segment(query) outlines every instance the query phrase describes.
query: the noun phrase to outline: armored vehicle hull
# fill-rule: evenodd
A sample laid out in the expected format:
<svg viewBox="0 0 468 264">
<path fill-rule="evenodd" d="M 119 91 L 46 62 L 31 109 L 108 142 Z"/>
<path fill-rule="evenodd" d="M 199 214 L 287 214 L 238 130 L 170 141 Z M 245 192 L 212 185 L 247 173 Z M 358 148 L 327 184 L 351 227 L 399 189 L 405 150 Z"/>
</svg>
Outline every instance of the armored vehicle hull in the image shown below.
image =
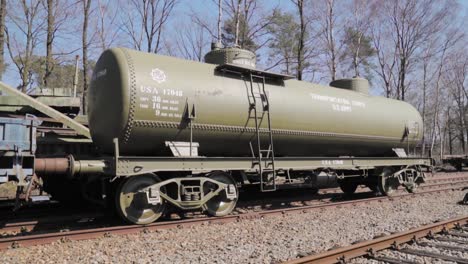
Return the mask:
<svg viewBox="0 0 468 264">
<path fill-rule="evenodd" d="M 421 139 L 423 126 L 421 117 L 417 110 L 408 103 L 369 95 L 355 91 L 325 86 L 301 81 L 276 78 L 261 78 L 255 77 L 251 80 L 247 74 L 219 70 L 216 65 L 196 62 L 119 48 L 104 51 L 96 65 L 88 95 L 88 115 L 91 134 L 94 142 L 103 152 L 112 153 L 114 149 L 113 139 L 118 138 L 121 153 L 125 155 L 167 155 L 166 141 L 192 141 L 199 143 L 199 154 L 203 156 L 251 156 L 249 142 L 253 142 L 256 135 L 255 118 L 259 123 L 261 137 L 265 143 L 270 131 L 268 124 L 270 120 L 276 157 L 277 156 L 394 156 L 392 148 L 411 148 Z M 252 113 L 252 100 L 256 101 L 257 119 Z M 263 118 L 268 110 L 271 119 Z M 264 88 L 265 94 L 256 92 Z"/>
</svg>

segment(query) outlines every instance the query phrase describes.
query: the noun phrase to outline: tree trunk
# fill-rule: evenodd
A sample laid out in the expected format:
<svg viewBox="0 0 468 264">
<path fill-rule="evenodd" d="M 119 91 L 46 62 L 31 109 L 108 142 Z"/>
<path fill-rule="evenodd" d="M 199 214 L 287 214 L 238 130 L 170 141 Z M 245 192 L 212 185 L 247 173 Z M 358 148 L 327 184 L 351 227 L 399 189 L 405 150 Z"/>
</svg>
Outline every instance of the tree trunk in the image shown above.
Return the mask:
<svg viewBox="0 0 468 264">
<path fill-rule="evenodd" d="M 362 38 L 363 34 L 364 33 L 360 32 L 357 34 L 359 35 L 357 41 L 357 47 L 353 55 L 353 64 L 355 75 L 355 77 L 359 77 L 360 76 L 359 69 L 359 55 L 361 43 Z"/>
<path fill-rule="evenodd" d="M 89 13 L 91 2 L 91 0 L 83 0 L 83 15 L 84 21 L 83 19 L 82 41 L 82 46 L 83 56 L 82 60 L 83 64 L 83 84 L 82 107 L 82 112 L 85 116 L 87 113 L 87 99 L 86 97 L 89 84 L 88 75 L 88 45 L 87 34 L 89 18 Z"/>
<path fill-rule="evenodd" d="M 236 11 L 235 18 L 236 16 L 235 23 L 235 43 L 234 41 L 236 48 L 239 44 L 239 32 L 240 14 L 240 7 L 242 0 L 238 0 Z"/>
<path fill-rule="evenodd" d="M 302 80 L 303 76 L 302 77 L 303 73 L 304 53 L 304 46 L 305 38 L 306 26 L 305 24 L 303 10 L 304 12 L 303 1 L 304 0 L 298 0 L 297 3 L 300 19 L 300 35 L 298 48 L 297 57 L 298 64 L 297 71 L 297 78 L 298 80 Z"/>
<path fill-rule="evenodd" d="M 52 0 L 47 0 L 47 29 L 46 52 L 46 56 L 45 73 L 43 82 L 45 87 L 48 87 L 48 81 L 53 69 L 53 63 L 52 52 L 54 36 L 55 26 L 55 18 L 54 9 L 56 5 L 56 1 Z"/>
<path fill-rule="evenodd" d="M 2 80 L 3 74 L 5 68 L 4 55 L 5 32 L 5 26 L 6 8 L 6 4 L 7 0 L 0 0 L 0 80 Z"/>
<path fill-rule="evenodd" d="M 400 71 L 399 82 L 400 80 L 399 88 L 400 94 L 399 96 L 402 101 L 405 101 L 405 90 L 406 90 L 405 86 L 406 68 L 406 57 L 402 57 L 400 63 Z"/>
<path fill-rule="evenodd" d="M 427 86 L 427 63 L 425 60 L 423 67 L 423 85 L 422 89 L 423 89 L 422 116 L 422 120 L 423 126 L 425 126 L 426 116 L 426 106 L 427 98 L 426 100 Z M 425 138 L 426 140 L 425 133 L 425 129 L 423 130 L 422 141 L 422 156 L 426 155 L 425 154 L 425 149 L 426 145 Z"/>
<path fill-rule="evenodd" d="M 446 125 L 446 129 L 448 132 L 448 136 L 449 154 L 452 155 L 453 153 L 453 143 L 452 145 L 453 140 L 453 136 L 451 127 L 450 116 L 450 107 L 449 105 L 447 112 L 446 120 L 447 118 Z"/>
<path fill-rule="evenodd" d="M 333 82 L 336 78 L 336 67 L 337 69 L 336 62 L 336 55 L 334 37 L 334 20 L 333 22 L 334 14 L 334 9 L 333 11 L 334 4 L 334 0 L 329 0 L 328 3 L 328 30 L 329 46 L 331 59 L 330 60 L 331 78 Z"/>
<path fill-rule="evenodd" d="M 221 26 L 222 22 L 222 0 L 218 0 L 218 13 L 217 28 L 218 32 L 217 33 L 217 42 L 220 43 L 221 43 L 221 38 L 222 30 Z"/>
</svg>

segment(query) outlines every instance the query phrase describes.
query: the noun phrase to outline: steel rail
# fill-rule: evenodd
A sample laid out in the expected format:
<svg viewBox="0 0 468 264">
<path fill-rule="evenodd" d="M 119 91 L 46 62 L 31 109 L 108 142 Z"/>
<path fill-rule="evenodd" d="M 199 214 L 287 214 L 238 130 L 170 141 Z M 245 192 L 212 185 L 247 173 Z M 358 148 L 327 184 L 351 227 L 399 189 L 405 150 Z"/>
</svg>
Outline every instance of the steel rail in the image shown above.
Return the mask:
<svg viewBox="0 0 468 264">
<path fill-rule="evenodd" d="M 460 176 L 458 177 L 436 178 L 437 177 L 427 179 L 423 185 L 418 186 L 418 188 L 428 188 L 434 186 L 449 185 L 467 183 L 468 181 L 468 176 Z M 341 189 L 338 187 L 334 187 L 336 188 L 328 188 L 320 189 L 318 193 L 323 194 L 342 193 Z M 366 189 L 368 187 L 362 187 L 362 189 Z M 359 187 L 358 185 L 358 189 L 359 191 Z"/>
<path fill-rule="evenodd" d="M 103 217 L 106 215 L 102 212 L 93 212 L 95 213 L 81 212 L 83 213 L 76 214 L 64 215 L 43 217 L 38 219 L 25 220 L 21 221 L 11 222 L 6 221 L 5 223 L 0 222 L 0 232 L 5 233 L 14 232 L 18 233 L 23 232 L 33 231 L 37 226 L 42 226 L 40 227 L 48 226 L 52 227 L 58 224 L 69 224 L 75 222 L 83 222 L 90 219 L 94 219 Z M 53 229 L 57 231 L 57 228 Z"/>
<path fill-rule="evenodd" d="M 217 224 L 241 221 L 248 219 L 259 219 L 267 216 L 282 215 L 293 213 L 304 213 L 308 211 L 329 208 L 339 208 L 347 206 L 352 206 L 374 202 L 393 201 L 399 199 L 411 198 L 420 195 L 438 193 L 457 190 L 461 188 L 450 188 L 446 189 L 431 190 L 412 194 L 407 193 L 390 197 L 385 196 L 341 202 L 334 202 L 322 204 L 287 208 L 245 213 L 237 215 L 231 215 L 223 217 L 207 217 L 172 221 L 158 222 L 146 225 L 130 225 L 106 227 L 81 230 L 70 231 L 31 235 L 7 237 L 0 239 L 0 250 L 4 250 L 10 248 L 25 247 L 50 243 L 60 240 L 80 240 L 97 238 L 114 234 L 122 235 L 140 232 L 147 230 L 157 230 L 173 228 L 179 228 L 203 224 Z"/>
<path fill-rule="evenodd" d="M 284 263 L 287 264 L 320 263 L 320 264 L 337 263 L 347 261 L 353 258 L 360 257 L 375 253 L 380 250 L 396 247 L 399 245 L 437 233 L 454 228 L 460 225 L 464 225 L 468 224 L 468 215 L 424 226 L 410 230 L 371 240 L 362 242 L 349 246 L 332 250 L 314 255 L 292 260 Z"/>
<path fill-rule="evenodd" d="M 26 230 L 30 230 L 34 228 L 36 224 L 47 224 L 55 222 L 60 222 L 82 218 L 91 218 L 101 216 L 103 216 L 102 212 L 89 212 L 79 213 L 71 212 L 71 214 L 65 216 L 61 214 L 57 216 L 51 216 L 50 213 L 40 215 L 44 216 L 39 216 L 37 211 L 33 211 L 35 213 L 27 214 L 19 219 L 15 219 L 10 216 L 11 219 L 0 221 L 0 232 L 18 232 Z M 427 189 L 454 185 L 468 183 L 468 181 L 457 181 L 459 182 L 454 182 L 435 184 L 420 186 L 421 189 Z M 329 194 L 334 194 L 342 191 L 338 188 L 327 188 L 319 191 L 320 195 Z M 307 200 L 301 199 L 297 200 L 297 199 L 288 198 L 282 197 L 272 199 L 287 203 L 294 202 L 303 202 Z M 316 199 L 321 197 L 319 197 L 312 195 L 309 200 L 312 201 L 318 200 L 321 204 L 313 204 L 308 206 L 317 206 L 323 204 L 327 204 L 332 203 L 326 199 Z M 252 203 L 248 200 L 241 203 L 239 208 L 253 206 L 257 203 Z M 371 198 L 369 197 L 357 197 L 357 199 L 344 201 L 341 203 L 355 201 L 359 199 L 363 200 Z M 369 192 L 360 192 L 356 194 L 366 194 Z M 397 194 L 389 198 L 398 198 Z M 60 209 L 60 208 L 45 208 L 55 210 Z M 362 189 L 366 189 L 368 187 L 362 187 Z M 333 202 L 338 204 L 338 201 Z M 41 205 L 47 205 L 46 203 Z M 280 208 L 275 210 L 281 210 Z M 386 197 L 379 197 L 382 198 Z"/>
<path fill-rule="evenodd" d="M 447 177 L 439 178 L 436 176 L 434 177 L 428 178 L 427 177 L 425 181 L 426 183 L 431 182 L 438 183 L 436 182 L 441 182 L 458 181 L 462 181 L 468 179 L 468 176 L 463 176 L 451 177 Z"/>
<path fill-rule="evenodd" d="M 418 186 L 418 188 L 416 190 L 420 188 L 423 189 L 428 188 L 432 188 L 440 186 L 452 185 L 461 184 L 468 184 L 468 178 L 466 178 L 459 181 L 452 181 L 439 183 L 435 182 L 434 184 L 426 184 Z"/>
</svg>

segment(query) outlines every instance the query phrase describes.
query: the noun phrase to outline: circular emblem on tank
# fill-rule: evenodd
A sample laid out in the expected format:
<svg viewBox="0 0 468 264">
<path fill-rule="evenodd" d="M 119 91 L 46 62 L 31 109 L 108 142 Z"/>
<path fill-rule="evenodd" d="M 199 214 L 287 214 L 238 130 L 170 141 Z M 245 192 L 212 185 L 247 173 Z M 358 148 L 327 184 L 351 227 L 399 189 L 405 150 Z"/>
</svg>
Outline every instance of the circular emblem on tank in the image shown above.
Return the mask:
<svg viewBox="0 0 468 264">
<path fill-rule="evenodd" d="M 157 68 L 154 69 L 152 69 L 151 74 L 153 80 L 159 83 L 161 83 L 166 81 L 166 77 L 165 72 Z"/>
</svg>

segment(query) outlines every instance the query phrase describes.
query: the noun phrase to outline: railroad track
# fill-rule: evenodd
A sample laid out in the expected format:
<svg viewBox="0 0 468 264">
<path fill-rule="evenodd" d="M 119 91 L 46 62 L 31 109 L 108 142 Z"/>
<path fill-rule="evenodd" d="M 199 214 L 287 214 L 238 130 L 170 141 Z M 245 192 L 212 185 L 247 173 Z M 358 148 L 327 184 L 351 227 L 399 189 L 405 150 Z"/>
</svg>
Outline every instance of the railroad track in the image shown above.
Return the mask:
<svg viewBox="0 0 468 264">
<path fill-rule="evenodd" d="M 433 177 L 426 178 L 426 183 L 438 183 L 445 182 L 456 181 L 460 181 L 467 180 L 468 178 L 468 176 L 464 176 L 450 177 L 442 177 L 438 178 L 437 176 Z"/>
<path fill-rule="evenodd" d="M 459 182 L 468 181 L 468 176 L 459 176 L 457 177 L 449 177 L 439 178 L 435 177 L 427 178 L 425 184 L 419 187 L 421 187 L 427 185 L 435 184 L 440 183 L 448 183 L 453 182 L 457 183 Z M 13 207 L 13 200 L 16 198 L 13 196 L 0 196 L 0 209 L 3 207 Z M 330 188 L 320 189 L 318 193 L 320 194 L 341 193 L 342 193 L 341 189 L 338 187 Z M 357 190 L 366 190 L 369 188 L 365 187 L 361 187 Z M 54 202 L 53 199 L 52 202 Z"/>
<path fill-rule="evenodd" d="M 116 222 L 112 219 L 106 218 L 106 214 L 97 208 L 93 210 L 81 208 L 71 209 L 64 207 L 59 204 L 44 204 L 40 207 L 26 208 L 24 212 L 5 212 L 3 219 L 0 223 L 0 233 L 17 233 L 40 232 L 49 231 L 54 229 L 54 223 L 59 230 L 61 226 L 68 229 L 78 223 L 78 228 L 82 228 L 84 223 L 88 223 L 92 225 L 95 223 Z M 251 211 L 256 211 L 278 209 L 308 205 L 317 205 L 336 202 L 342 202 L 375 197 L 375 195 L 367 190 L 367 188 L 362 188 L 360 192 L 352 196 L 341 195 L 339 188 L 324 189 L 319 195 L 309 194 L 307 189 L 296 191 L 292 197 L 290 192 L 286 192 L 266 193 L 254 200 L 247 198 L 241 198 L 235 211 L 238 215 Z M 421 189 L 430 189 L 450 186 L 460 184 L 468 184 L 468 178 L 466 181 L 445 183 L 428 185 L 421 187 Z M 337 197 L 336 193 L 340 193 Z"/>
<path fill-rule="evenodd" d="M 371 240 L 362 242 L 349 246 L 332 250 L 322 253 L 292 260 L 285 263 L 286 264 L 323 263 L 342 263 L 358 257 L 364 257 L 378 261 L 389 263 L 415 263 L 389 256 L 384 252 L 378 252 L 387 249 L 404 254 L 460 263 L 468 264 L 468 259 L 433 251 L 427 248 L 432 247 L 443 251 L 468 252 L 468 239 L 468 216 L 464 216 L 457 218 L 435 223 L 410 230 Z M 442 242 L 448 242 L 456 245 L 448 245 Z M 420 242 L 423 237 L 428 241 Z M 417 250 L 410 245 L 419 247 Z"/>
<path fill-rule="evenodd" d="M 443 192 L 462 189 L 460 188 L 451 188 L 427 190 L 421 191 L 415 194 L 400 194 L 390 197 L 383 196 L 370 198 L 346 201 L 325 203 L 314 205 L 291 207 L 236 214 L 223 217 L 203 217 L 179 220 L 170 220 L 162 222 L 158 222 L 147 225 L 128 225 L 92 228 L 69 231 L 58 231 L 41 234 L 35 234 L 5 237 L 0 239 L 0 250 L 11 248 L 32 246 L 36 245 L 45 244 L 60 240 L 80 240 L 97 238 L 114 234 L 118 235 L 136 233 L 152 230 L 187 227 L 189 226 L 205 224 L 219 224 L 246 220 L 251 219 L 257 219 L 269 216 L 280 215 L 284 215 L 294 213 L 301 213 L 313 210 L 351 206 L 376 202 L 392 201 L 410 198 L 421 195 L 431 195 Z M 17 223 L 15 228 L 21 228 L 21 223 Z M 10 230 L 14 229 L 10 226 Z"/>
</svg>

